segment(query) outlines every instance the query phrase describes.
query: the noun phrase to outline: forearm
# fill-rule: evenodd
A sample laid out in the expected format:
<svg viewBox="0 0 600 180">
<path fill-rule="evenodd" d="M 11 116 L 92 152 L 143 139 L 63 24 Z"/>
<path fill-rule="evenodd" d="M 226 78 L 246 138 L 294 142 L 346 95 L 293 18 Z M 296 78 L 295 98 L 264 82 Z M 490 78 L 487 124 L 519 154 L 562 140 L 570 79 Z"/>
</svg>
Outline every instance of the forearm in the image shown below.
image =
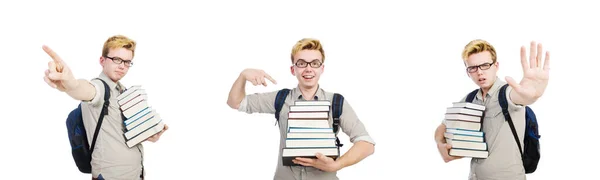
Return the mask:
<svg viewBox="0 0 600 180">
<path fill-rule="evenodd" d="M 69 96 L 77 100 L 84 101 L 89 101 L 93 99 L 95 95 L 96 91 L 95 87 L 88 81 L 84 79 L 78 79 L 75 88 L 66 91 L 66 92 Z"/>
<path fill-rule="evenodd" d="M 435 131 L 434 137 L 437 144 L 438 143 L 443 143 L 445 142 L 444 135 L 446 127 L 444 123 L 441 123 L 437 128 Z"/>
<path fill-rule="evenodd" d="M 228 98 L 227 103 L 230 107 L 234 109 L 238 109 L 239 107 L 239 105 L 245 96 L 246 95 L 245 88 L 246 81 L 242 75 L 240 75 L 234 83 L 231 88 Z"/>
<path fill-rule="evenodd" d="M 374 153 L 374 145 L 368 142 L 364 141 L 358 141 L 342 156 L 337 160 L 340 164 L 340 169 L 350 166 L 351 166 L 361 161 L 365 158 Z"/>
</svg>

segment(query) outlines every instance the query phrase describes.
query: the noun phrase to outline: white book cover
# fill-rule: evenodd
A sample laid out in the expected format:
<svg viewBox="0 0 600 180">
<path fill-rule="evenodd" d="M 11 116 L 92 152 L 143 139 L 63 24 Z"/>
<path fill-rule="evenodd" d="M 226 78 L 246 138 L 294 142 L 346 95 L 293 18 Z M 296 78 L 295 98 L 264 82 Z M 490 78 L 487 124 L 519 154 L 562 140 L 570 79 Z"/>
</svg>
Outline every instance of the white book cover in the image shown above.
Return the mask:
<svg viewBox="0 0 600 180">
<path fill-rule="evenodd" d="M 160 123 L 156 124 L 157 125 L 153 127 L 149 129 L 148 129 L 140 134 L 132 138 L 126 142 L 127 146 L 130 148 L 142 142 L 148 138 L 158 133 L 163 130 L 164 126 L 164 123 L 161 121 Z"/>
</svg>

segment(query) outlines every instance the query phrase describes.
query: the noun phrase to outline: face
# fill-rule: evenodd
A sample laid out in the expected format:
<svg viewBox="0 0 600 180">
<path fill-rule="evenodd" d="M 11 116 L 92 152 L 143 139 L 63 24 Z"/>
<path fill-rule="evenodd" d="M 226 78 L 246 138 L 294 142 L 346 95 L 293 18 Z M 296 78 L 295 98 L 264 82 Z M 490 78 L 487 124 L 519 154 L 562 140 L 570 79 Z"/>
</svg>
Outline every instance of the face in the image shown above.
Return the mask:
<svg viewBox="0 0 600 180">
<path fill-rule="evenodd" d="M 294 55 L 293 59 L 294 65 L 291 66 L 291 72 L 298 80 L 300 87 L 308 89 L 318 86 L 318 81 L 324 69 L 324 65 L 322 65 L 322 54 L 317 50 L 301 50 Z"/>
<path fill-rule="evenodd" d="M 123 78 L 127 73 L 129 69 L 129 62 L 131 62 L 133 55 L 132 51 L 128 50 L 124 48 L 117 48 L 113 49 L 110 49 L 106 57 L 100 57 L 100 63 L 103 68 L 103 72 L 111 79 L 116 82 Z"/>
<path fill-rule="evenodd" d="M 498 70 L 499 64 L 498 62 L 493 62 L 490 52 L 486 51 L 470 55 L 465 62 L 467 67 L 466 71 L 471 79 L 482 89 L 489 89 L 493 84 L 496 78 L 496 74 Z"/>
</svg>

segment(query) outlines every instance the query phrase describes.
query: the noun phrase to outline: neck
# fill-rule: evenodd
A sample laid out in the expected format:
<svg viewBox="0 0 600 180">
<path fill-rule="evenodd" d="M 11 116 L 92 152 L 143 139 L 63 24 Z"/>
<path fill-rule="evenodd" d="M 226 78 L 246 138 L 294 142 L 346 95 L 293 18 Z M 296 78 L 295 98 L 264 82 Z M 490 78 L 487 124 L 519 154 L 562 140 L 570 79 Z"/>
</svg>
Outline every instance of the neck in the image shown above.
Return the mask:
<svg viewBox="0 0 600 180">
<path fill-rule="evenodd" d="M 317 86 L 309 87 L 304 87 L 300 86 L 299 88 L 302 94 L 302 97 L 306 100 L 313 100 L 317 90 L 318 90 L 318 84 Z"/>
<path fill-rule="evenodd" d="M 485 88 L 481 88 L 482 94 L 482 100 L 485 100 L 485 97 L 486 95 L 494 84 L 495 84 L 495 80 L 493 81 L 491 86 Z"/>
</svg>

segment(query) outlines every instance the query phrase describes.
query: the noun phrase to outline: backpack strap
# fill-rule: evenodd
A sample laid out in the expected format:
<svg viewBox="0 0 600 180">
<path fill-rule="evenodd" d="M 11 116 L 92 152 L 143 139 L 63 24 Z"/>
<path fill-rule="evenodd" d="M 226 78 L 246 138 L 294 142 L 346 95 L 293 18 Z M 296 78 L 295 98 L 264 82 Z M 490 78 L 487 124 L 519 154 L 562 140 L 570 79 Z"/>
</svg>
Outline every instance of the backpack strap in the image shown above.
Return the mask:
<svg viewBox="0 0 600 180">
<path fill-rule="evenodd" d="M 104 103 L 99 117 L 97 126 L 96 126 L 90 150 L 90 154 L 92 154 L 94 149 L 97 137 L 103 121 L 105 115 L 108 115 L 108 111 L 110 94 L 110 89 L 106 82 L 103 80 L 98 78 L 94 78 L 100 80 L 104 85 L 105 92 L 104 95 Z"/>
<path fill-rule="evenodd" d="M 280 90 L 279 90 L 276 96 L 275 103 L 274 101 L 275 112 L 276 124 L 278 123 L 281 110 L 290 91 L 290 89 L 285 88 Z"/>
<path fill-rule="evenodd" d="M 467 102 L 472 103 L 477 94 L 479 90 L 480 89 L 476 89 L 474 90 L 470 93 L 468 94 L 466 99 L 465 102 Z"/>
<path fill-rule="evenodd" d="M 333 129 L 334 133 L 336 136 L 336 146 L 341 147 L 344 145 L 342 144 L 341 144 L 339 139 L 337 136 L 338 131 L 339 129 L 340 121 L 340 117 L 342 113 L 344 98 L 341 94 L 335 93 L 334 92 L 332 103 L 332 107 L 333 125 Z"/>
<path fill-rule="evenodd" d="M 502 86 L 499 93 L 499 102 L 503 112 L 503 114 L 506 120 L 509 124 L 514 138 L 518 146 L 520 154 L 522 155 L 522 149 L 520 141 L 519 141 L 517 133 L 513 122 L 508 110 L 508 106 L 506 94 L 506 90 L 508 86 L 508 84 L 506 84 Z"/>
</svg>

